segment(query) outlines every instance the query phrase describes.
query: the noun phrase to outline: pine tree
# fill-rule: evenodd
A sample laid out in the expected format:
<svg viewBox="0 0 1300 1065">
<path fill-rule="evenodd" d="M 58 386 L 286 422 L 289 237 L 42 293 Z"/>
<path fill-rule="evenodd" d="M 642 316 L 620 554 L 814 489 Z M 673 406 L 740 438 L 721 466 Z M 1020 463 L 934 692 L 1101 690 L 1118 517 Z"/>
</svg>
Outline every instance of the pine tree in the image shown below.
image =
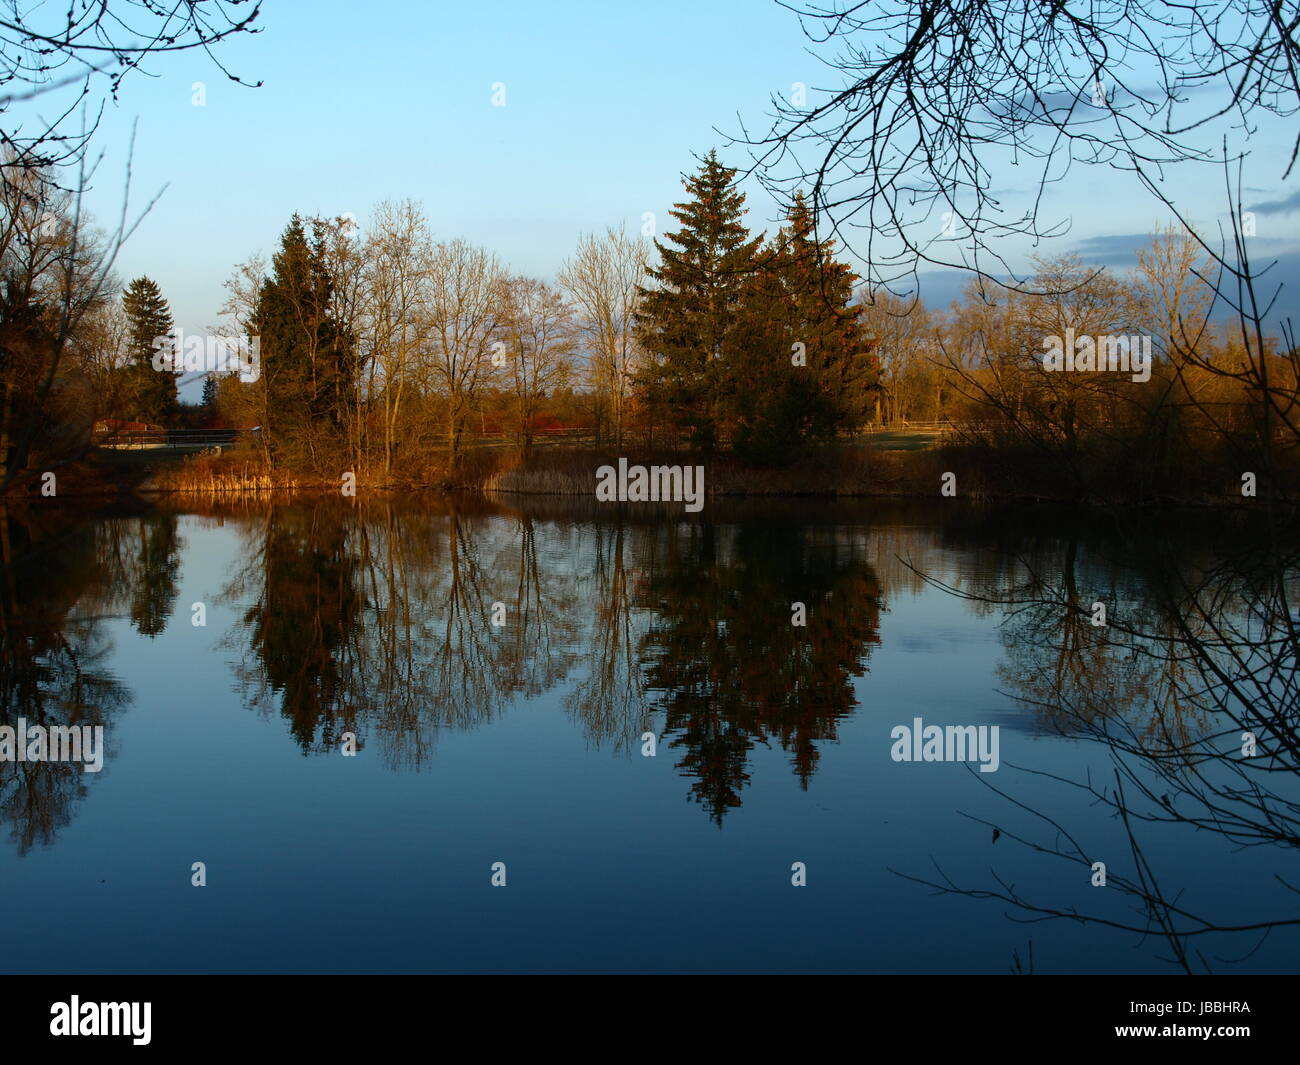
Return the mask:
<svg viewBox="0 0 1300 1065">
<path fill-rule="evenodd" d="M 205 417 L 210 420 L 216 416 L 220 389 L 217 377 L 212 372 L 205 376 L 202 393 L 202 405 Z"/>
<path fill-rule="evenodd" d="M 675 426 L 692 428 L 692 444 L 709 450 L 719 442 L 723 376 L 720 368 L 729 335 L 735 325 L 743 291 L 754 270 L 762 236 L 751 238 L 743 220 L 745 196 L 735 189 L 736 170 L 723 166 L 711 150 L 696 175 L 683 178 L 688 200 L 675 204 L 670 213 L 682 228 L 655 242 L 660 264 L 648 270 L 655 287 L 642 290 L 637 326 L 639 341 L 652 360 L 644 381 L 651 404 Z"/>
<path fill-rule="evenodd" d="M 876 376 L 870 341 L 864 335 L 859 311 L 852 305 L 854 277 L 848 265 L 833 259 L 833 241 L 817 241 L 814 218 L 802 195 L 796 195 L 785 226 L 763 250 L 759 267 L 745 286 L 735 327 L 729 337 L 724 362 L 727 383 L 725 412 L 729 418 L 735 451 L 748 462 L 777 463 L 796 459 L 807 447 L 833 438 L 840 431 L 858 427 L 865 419 Z"/>
<path fill-rule="evenodd" d="M 344 422 L 356 386 L 353 355 L 354 339 L 343 335 L 333 313 L 333 285 L 319 235 L 310 242 L 302 219 L 295 213 L 282 236 L 280 249 L 272 259 L 272 274 L 262 285 L 254 322 L 260 334 L 262 371 L 265 382 L 264 430 L 275 455 L 306 461 L 315 468 L 325 464 L 339 444 Z"/>
<path fill-rule="evenodd" d="M 129 323 L 127 342 L 128 363 L 132 386 L 130 391 L 134 417 L 144 422 L 169 426 L 174 424 L 179 414 L 179 404 L 176 387 L 179 372 L 171 362 L 171 345 L 169 337 L 173 328 L 172 314 L 156 283 L 145 275 L 132 281 L 123 294 L 122 304 Z M 161 351 L 168 355 L 160 370 L 154 367 L 154 358 Z"/>
<path fill-rule="evenodd" d="M 808 360 L 818 392 L 824 401 L 825 421 L 810 423 L 813 438 L 822 438 L 860 427 L 866 419 L 879 381 L 872 340 L 866 336 L 860 309 L 853 305 L 855 276 L 847 263 L 835 260 L 833 240 L 817 242 L 814 217 L 801 194 L 797 194 L 789 216 L 792 265 L 791 288 L 798 307 L 797 328 L 808 335 Z"/>
</svg>

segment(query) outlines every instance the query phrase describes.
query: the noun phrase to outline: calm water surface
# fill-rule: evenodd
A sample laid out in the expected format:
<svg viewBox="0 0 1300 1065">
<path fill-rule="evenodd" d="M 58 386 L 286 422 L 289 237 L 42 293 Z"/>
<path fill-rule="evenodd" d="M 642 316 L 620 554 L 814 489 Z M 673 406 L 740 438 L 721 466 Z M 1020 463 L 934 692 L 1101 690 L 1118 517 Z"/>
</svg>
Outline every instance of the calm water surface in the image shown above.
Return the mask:
<svg viewBox="0 0 1300 1065">
<path fill-rule="evenodd" d="M 0 939 L 0 970 L 11 972 L 799 971 L 1004 973 L 1031 954 L 1036 972 L 1174 972 L 1165 940 L 1066 920 L 1023 923 L 1043 912 L 1077 911 L 1140 926 L 1142 910 L 1120 890 L 1092 887 L 1090 866 L 1022 846 L 1017 838 L 1051 847 L 1065 830 L 1117 877 L 1133 877 L 1138 859 L 1123 824 L 1075 783 L 1114 780 L 1114 752 L 1060 712 L 1066 701 L 1091 723 L 1108 718 L 1201 734 L 1217 726 L 1171 695 L 1170 661 L 1097 641 L 1102 630 L 1043 604 L 1060 593 L 1157 630 L 1172 621 L 1162 590 L 1170 572 L 1203 572 L 1218 558 L 1217 535 L 1172 527 L 1167 539 L 1133 538 L 1067 514 L 796 502 L 711 504 L 702 515 L 551 500 L 493 502 L 432 496 L 391 502 L 319 501 L 91 516 L 67 511 L 5 518 L 3 722 L 102 724 L 108 752 L 98 775 L 70 765 L 0 763 L 0 897 L 10 918 Z M 1266 845 L 1242 849 L 1218 832 L 1152 821 L 1136 827 L 1141 856 L 1168 896 L 1224 925 L 1297 914 L 1295 850 Z M 893 761 L 891 731 L 920 717 L 926 724 L 999 726 L 1001 767 Z M 1267 936 L 1226 934 L 1198 944 L 1216 971 L 1297 971 L 1300 935 L 1286 927 Z M 191 886 L 193 862 L 206 863 L 207 886 Z M 1034 909 L 969 892 L 1009 892 Z M 491 885 L 494 862 L 505 862 L 507 886 Z M 807 887 L 792 886 L 793 863 L 805 863 Z"/>
</svg>

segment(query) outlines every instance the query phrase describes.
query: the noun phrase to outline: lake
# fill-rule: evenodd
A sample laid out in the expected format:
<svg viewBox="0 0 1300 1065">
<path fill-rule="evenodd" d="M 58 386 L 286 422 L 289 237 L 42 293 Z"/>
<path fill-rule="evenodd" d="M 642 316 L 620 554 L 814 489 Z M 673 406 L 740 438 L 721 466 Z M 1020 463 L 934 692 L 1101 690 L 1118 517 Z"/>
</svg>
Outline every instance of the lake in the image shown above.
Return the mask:
<svg viewBox="0 0 1300 1065">
<path fill-rule="evenodd" d="M 1127 524 L 1058 510 L 866 501 L 712 500 L 702 510 L 539 497 L 460 498 L 429 496 L 82 510 L 71 505 L 4 517 L 3 726 L 102 728 L 102 767 L 43 760 L 0 760 L 0 894 L 8 914 L 0 959 L 3 972 L 729 972 L 1036 973 L 1297 972 L 1300 941 L 1296 920 L 1296 759 L 1278 751 L 1263 708 L 1295 696 L 1295 658 L 1274 654 L 1271 579 L 1294 592 L 1295 570 L 1270 575 L 1249 528 L 1164 514 Z M 1260 748 L 1244 771 L 1240 723 L 1255 714 Z M 1187 937 L 1140 930 L 1171 912 Z M 1218 669 L 1244 645 L 1263 665 Z M 1245 800 L 1233 782 L 1259 765 L 1255 791 Z"/>
</svg>

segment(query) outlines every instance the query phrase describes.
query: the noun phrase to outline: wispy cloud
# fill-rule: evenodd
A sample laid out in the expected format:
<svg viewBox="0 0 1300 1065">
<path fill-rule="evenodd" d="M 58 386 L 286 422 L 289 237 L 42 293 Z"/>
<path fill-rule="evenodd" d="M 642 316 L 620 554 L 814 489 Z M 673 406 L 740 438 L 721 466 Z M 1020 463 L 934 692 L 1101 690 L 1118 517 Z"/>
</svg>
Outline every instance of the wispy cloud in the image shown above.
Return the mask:
<svg viewBox="0 0 1300 1065">
<path fill-rule="evenodd" d="M 1260 213 L 1290 213 L 1300 210 L 1300 189 L 1298 189 L 1282 199 L 1270 201 L 1252 206 L 1251 210 Z"/>
<path fill-rule="evenodd" d="M 1107 265 L 1120 265 L 1129 266 L 1135 264 L 1138 250 L 1150 243 L 1151 235 L 1146 233 L 1129 234 L 1099 235 L 1079 240 L 1076 250 L 1085 259 Z"/>
</svg>

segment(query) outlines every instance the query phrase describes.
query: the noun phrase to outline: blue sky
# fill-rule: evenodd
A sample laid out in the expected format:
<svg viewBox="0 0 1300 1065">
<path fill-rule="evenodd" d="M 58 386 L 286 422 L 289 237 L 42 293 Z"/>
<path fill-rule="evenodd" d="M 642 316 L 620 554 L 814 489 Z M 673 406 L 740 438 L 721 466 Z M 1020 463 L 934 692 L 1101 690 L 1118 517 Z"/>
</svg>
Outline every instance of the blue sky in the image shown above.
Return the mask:
<svg viewBox="0 0 1300 1065">
<path fill-rule="evenodd" d="M 720 139 L 712 127 L 732 124 L 737 110 L 762 115 L 769 91 L 812 74 L 790 14 L 770 4 L 658 3 L 651 5 L 501 3 L 466 5 L 385 3 L 370 16 L 355 3 L 270 1 L 263 10 L 264 32 L 220 52 L 239 75 L 266 83 L 254 91 L 229 82 L 200 54 L 150 64 L 157 78 L 131 80 L 101 129 L 99 144 L 109 150 L 93 202 L 97 215 L 112 217 L 121 202 L 121 165 L 132 119 L 138 120 L 133 185 L 137 199 L 169 187 L 122 255 L 120 273 L 148 272 L 159 281 L 183 324 L 200 327 L 214 318 L 222 300 L 220 283 L 234 265 L 259 248 L 270 253 L 291 212 L 352 213 L 362 220 L 379 199 L 412 197 L 423 202 L 437 237 L 463 236 L 490 247 L 517 270 L 549 277 L 582 233 L 624 221 L 639 228 L 643 212 L 654 211 L 660 220 L 680 192 L 680 172 Z M 207 106 L 191 106 L 191 84 L 198 79 L 207 85 Z M 506 83 L 506 107 L 491 106 L 491 86 Z"/>
<path fill-rule="evenodd" d="M 786 94 L 795 81 L 826 86 L 831 76 L 811 54 L 793 13 L 765 0 L 657 0 L 653 3 L 497 2 L 471 5 L 327 0 L 266 0 L 259 34 L 221 47 L 221 60 L 260 89 L 231 84 L 201 52 L 151 61 L 148 76 L 128 78 L 118 103 L 109 105 L 96 145 L 106 154 L 88 204 L 102 220 L 119 212 L 129 129 L 137 122 L 131 201 L 140 207 L 165 184 L 167 189 L 124 250 L 117 269 L 124 281 L 144 272 L 157 279 L 184 329 L 199 331 L 217 322 L 225 277 L 255 250 L 270 254 L 291 212 L 366 215 L 381 198 L 422 200 L 436 237 L 463 236 L 487 246 L 517 271 L 550 278 L 583 232 L 623 222 L 639 230 L 644 211 L 655 211 L 661 231 L 671 223 L 666 210 L 680 195 L 680 174 L 729 131 L 764 126 L 771 92 Z M 1039 250 L 1078 248 L 1094 260 L 1123 266 L 1135 244 L 1163 217 L 1129 177 L 1099 168 L 1078 168 L 1053 191 L 1049 206 L 1072 223 L 1069 235 Z M 1259 136 L 1255 196 L 1292 210 L 1260 217 L 1260 247 L 1296 263 L 1297 181 L 1280 182 L 1285 139 Z M 1222 182 L 1190 183 L 1180 194 L 1194 217 L 1206 219 L 1221 213 Z M 758 188 L 749 188 L 754 229 L 768 227 L 774 207 Z M 946 305 L 958 284 L 931 278 L 927 301 Z M 1015 190 L 1029 187 L 1029 176 L 1009 167 L 993 184 Z M 194 81 L 206 83 L 206 107 L 192 106 Z M 506 85 L 506 107 L 491 106 L 494 82 Z M 1007 248 L 1014 261 L 1027 249 Z"/>
</svg>

